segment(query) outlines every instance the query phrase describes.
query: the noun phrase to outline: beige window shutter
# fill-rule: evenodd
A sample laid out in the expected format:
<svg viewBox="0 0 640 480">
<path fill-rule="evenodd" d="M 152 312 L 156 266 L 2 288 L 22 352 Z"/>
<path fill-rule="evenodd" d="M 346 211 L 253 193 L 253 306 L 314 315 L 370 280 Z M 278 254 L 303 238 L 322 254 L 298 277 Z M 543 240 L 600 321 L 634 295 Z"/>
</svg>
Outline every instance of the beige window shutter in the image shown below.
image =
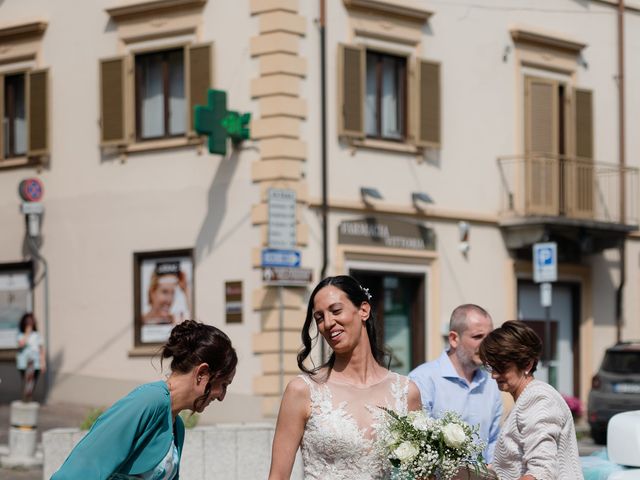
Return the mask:
<svg viewBox="0 0 640 480">
<path fill-rule="evenodd" d="M 126 64 L 125 57 L 118 57 L 114 58 L 104 59 L 100 61 L 101 129 L 101 146 L 111 146 L 126 145 L 128 142 L 125 115 L 125 88 Z"/>
<path fill-rule="evenodd" d="M 340 44 L 338 59 L 339 93 L 338 97 L 339 127 L 339 135 L 354 138 L 361 138 L 365 137 L 364 128 L 365 70 L 365 64 L 366 52 L 364 46 Z"/>
<path fill-rule="evenodd" d="M 418 59 L 414 70 L 416 78 L 413 94 L 411 96 L 415 111 L 414 116 L 415 120 L 414 137 L 414 141 L 417 146 L 426 147 L 440 147 L 441 143 L 441 85 L 440 64 L 435 62 Z"/>
<path fill-rule="evenodd" d="M 576 156 L 581 159 L 594 159 L 593 148 L 593 112 L 592 91 L 583 89 L 574 89 L 574 98 L 575 110 L 574 114 L 575 122 L 575 126 Z"/>
<path fill-rule="evenodd" d="M 560 192 L 558 162 L 557 155 L 559 151 L 559 89 L 557 81 L 536 77 L 525 77 L 525 187 L 526 195 L 525 202 L 527 214 L 557 215 L 559 211 L 559 204 Z"/>
<path fill-rule="evenodd" d="M 573 114 L 575 142 L 575 154 L 577 161 L 571 163 L 569 168 L 565 168 L 565 190 L 567 213 L 574 217 L 585 218 L 592 218 L 594 214 L 594 199 L 595 185 L 593 161 L 594 157 L 593 136 L 593 112 L 592 91 L 575 88 L 573 92 L 573 100 L 574 110 Z"/>
<path fill-rule="evenodd" d="M 4 76 L 0 73 L 0 121 L 3 121 L 5 113 L 4 110 Z M 0 161 L 4 160 L 4 128 L 0 128 Z"/>
<path fill-rule="evenodd" d="M 28 114 L 27 118 L 28 144 L 28 157 L 35 157 L 48 155 L 49 151 L 49 134 L 48 109 L 49 99 L 48 76 L 48 69 L 28 71 Z"/>
<path fill-rule="evenodd" d="M 189 120 L 189 127 L 192 132 L 194 128 L 194 105 L 207 105 L 207 95 L 208 89 L 212 88 L 212 64 L 213 43 L 188 46 L 185 57 L 187 65 L 185 69 L 188 74 L 188 79 L 185 83 L 188 87 L 188 96 L 189 100 L 187 103 L 189 109 L 187 113 Z"/>
<path fill-rule="evenodd" d="M 558 105 L 559 99 L 557 81 L 534 77 L 525 77 L 525 151 L 529 154 L 557 154 L 559 146 Z"/>
</svg>

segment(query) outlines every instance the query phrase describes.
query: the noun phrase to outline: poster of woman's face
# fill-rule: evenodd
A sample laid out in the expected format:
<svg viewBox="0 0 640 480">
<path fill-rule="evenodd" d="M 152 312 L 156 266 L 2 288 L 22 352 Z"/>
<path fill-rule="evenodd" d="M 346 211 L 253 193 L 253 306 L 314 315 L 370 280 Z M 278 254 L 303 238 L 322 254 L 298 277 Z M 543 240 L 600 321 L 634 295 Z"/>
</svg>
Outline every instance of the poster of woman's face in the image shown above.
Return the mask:
<svg viewBox="0 0 640 480">
<path fill-rule="evenodd" d="M 141 258 L 139 262 L 139 284 L 140 343 L 162 343 L 167 339 L 173 326 L 187 319 L 192 318 L 193 264 L 191 255 L 166 255 L 168 256 L 149 257 Z"/>
</svg>

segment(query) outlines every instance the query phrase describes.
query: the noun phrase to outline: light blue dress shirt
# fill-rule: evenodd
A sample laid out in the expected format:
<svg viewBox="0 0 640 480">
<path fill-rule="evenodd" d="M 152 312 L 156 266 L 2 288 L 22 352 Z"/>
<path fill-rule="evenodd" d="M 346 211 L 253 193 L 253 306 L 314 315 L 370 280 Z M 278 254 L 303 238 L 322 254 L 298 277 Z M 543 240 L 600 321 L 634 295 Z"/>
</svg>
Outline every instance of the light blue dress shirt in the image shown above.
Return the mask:
<svg viewBox="0 0 640 480">
<path fill-rule="evenodd" d="M 423 406 L 427 412 L 436 418 L 440 418 L 446 411 L 455 411 L 468 423 L 472 425 L 480 425 L 479 433 L 481 440 L 488 443 L 483 456 L 486 462 L 491 464 L 499 433 L 502 410 L 502 398 L 496 383 L 484 369 L 477 369 L 470 384 L 458 374 L 445 350 L 438 359 L 423 364 L 410 372 L 409 378 L 414 381 L 420 390 Z"/>
</svg>

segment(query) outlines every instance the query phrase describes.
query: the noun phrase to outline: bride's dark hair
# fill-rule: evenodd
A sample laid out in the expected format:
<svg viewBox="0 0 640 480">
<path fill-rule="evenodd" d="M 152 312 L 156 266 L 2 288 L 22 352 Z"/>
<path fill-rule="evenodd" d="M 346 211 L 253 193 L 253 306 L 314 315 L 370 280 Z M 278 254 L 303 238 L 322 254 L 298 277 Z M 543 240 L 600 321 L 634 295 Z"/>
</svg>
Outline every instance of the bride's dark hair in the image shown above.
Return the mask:
<svg viewBox="0 0 640 480">
<path fill-rule="evenodd" d="M 300 370 L 312 376 L 324 367 L 333 368 L 335 361 L 335 354 L 333 351 L 328 360 L 321 365 L 310 369 L 303 364 L 309 356 L 312 350 L 314 340 L 318 337 L 319 333 L 317 333 L 312 340 L 309 331 L 314 320 L 313 315 L 314 302 L 316 294 L 323 288 L 329 286 L 333 286 L 344 292 L 351 303 L 358 308 L 365 302 L 371 306 L 369 317 L 365 323 L 367 333 L 372 354 L 377 363 L 384 366 L 385 354 L 384 349 L 380 347 L 375 325 L 375 319 L 369 291 L 361 286 L 357 280 L 350 276 L 344 275 L 324 278 L 313 290 L 309 299 L 305 321 L 302 330 L 301 335 L 303 347 L 299 352 L 297 356 L 297 362 Z"/>
</svg>

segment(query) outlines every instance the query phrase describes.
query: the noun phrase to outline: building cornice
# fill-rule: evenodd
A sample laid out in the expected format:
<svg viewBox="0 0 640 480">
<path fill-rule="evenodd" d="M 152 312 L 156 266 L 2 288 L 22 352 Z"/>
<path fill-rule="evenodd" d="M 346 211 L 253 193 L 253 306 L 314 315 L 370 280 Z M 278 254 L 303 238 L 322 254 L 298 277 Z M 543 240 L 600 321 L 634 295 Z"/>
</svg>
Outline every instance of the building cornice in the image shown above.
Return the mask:
<svg viewBox="0 0 640 480">
<path fill-rule="evenodd" d="M 41 20 L 18 24 L 14 24 L 6 26 L 0 26 L 0 43 L 12 40 L 18 37 L 26 37 L 43 35 L 48 25 L 47 21 Z"/>
<path fill-rule="evenodd" d="M 117 21 L 126 20 L 132 18 L 144 16 L 150 16 L 158 14 L 182 10 L 187 10 L 201 7 L 205 4 L 207 0 L 154 0 L 149 1 L 134 3 L 105 9 L 111 18 Z"/>
<path fill-rule="evenodd" d="M 534 44 L 548 48 L 564 51 L 575 54 L 579 54 L 586 46 L 586 44 L 571 38 L 544 31 L 521 27 L 515 27 L 509 31 L 515 43 L 523 43 Z"/>
<path fill-rule="evenodd" d="M 387 0 L 343 0 L 346 7 L 350 9 L 358 9 L 384 16 L 389 15 L 406 19 L 416 22 L 425 23 L 433 14 L 433 12 L 415 5 L 411 5 L 407 3 L 392 2 Z"/>
<path fill-rule="evenodd" d="M 374 205 L 368 205 L 360 201 L 336 200 L 331 200 L 328 205 L 329 209 L 335 211 L 347 211 L 359 214 L 380 214 L 397 215 L 416 218 L 423 220 L 441 221 L 448 222 L 455 222 L 463 220 L 472 223 L 482 224 L 499 227 L 499 219 L 498 215 L 472 211 L 452 210 L 434 206 L 427 206 L 420 208 L 409 206 L 394 205 L 378 202 Z M 312 198 L 308 203 L 311 208 L 321 208 L 321 203 L 320 199 Z"/>
</svg>

